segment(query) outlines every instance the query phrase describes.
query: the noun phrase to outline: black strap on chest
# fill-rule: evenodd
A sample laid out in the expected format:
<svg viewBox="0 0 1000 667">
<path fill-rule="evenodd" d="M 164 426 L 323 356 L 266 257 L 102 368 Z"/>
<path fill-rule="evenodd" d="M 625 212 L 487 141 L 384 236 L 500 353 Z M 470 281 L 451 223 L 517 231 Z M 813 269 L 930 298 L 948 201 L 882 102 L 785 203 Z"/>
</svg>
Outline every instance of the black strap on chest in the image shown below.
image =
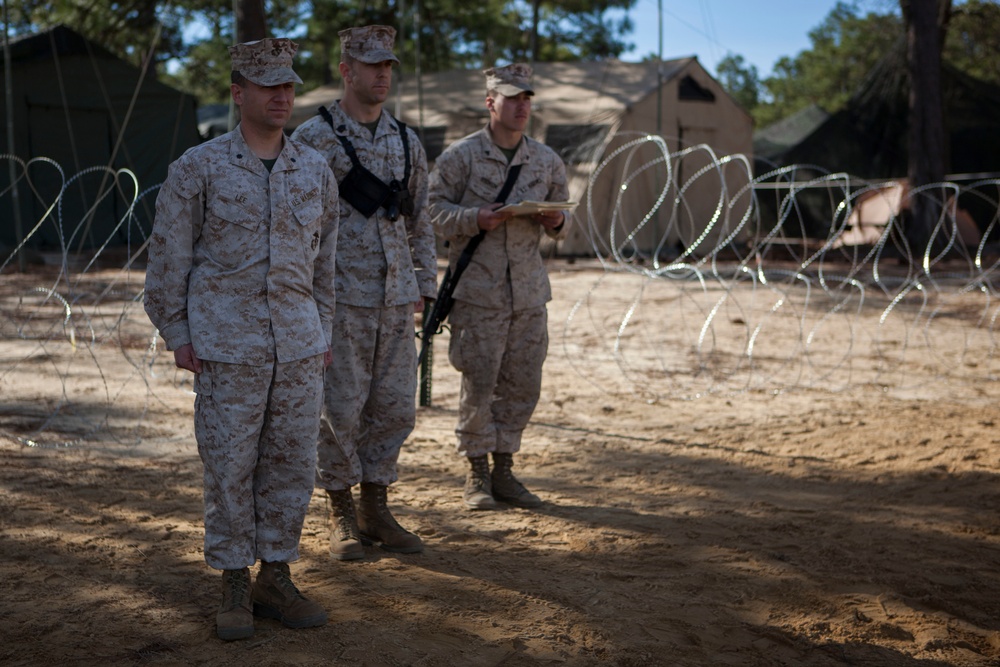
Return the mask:
<svg viewBox="0 0 1000 667">
<path fill-rule="evenodd" d="M 456 281 L 471 260 L 471 257 L 475 250 L 486 235 L 486 230 L 480 230 L 478 234 L 472 238 L 464 249 L 457 262 L 456 267 Z M 507 177 L 501 189 L 496 198 L 495 203 L 499 203 L 504 204 L 512 191 L 521 170 L 523 164 L 517 164 L 511 166 L 508 172 Z"/>
<path fill-rule="evenodd" d="M 507 177 L 500 192 L 498 194 L 495 203 L 505 204 L 507 199 L 512 191 L 521 170 L 524 164 L 517 164 L 510 167 Z"/>
<path fill-rule="evenodd" d="M 352 143 L 346 135 L 337 132 L 332 115 L 326 107 L 320 106 L 319 113 L 330 126 L 352 164 L 352 168 L 339 184 L 340 195 L 366 218 L 374 214 L 380 206 L 386 208 L 386 217 L 394 222 L 401 215 L 408 217 L 414 213 L 413 199 L 409 189 L 411 170 L 411 157 L 406 124 L 393 117 L 399 131 L 404 153 L 404 172 L 402 182 L 392 178 L 389 184 L 385 183 L 362 164 Z"/>
<path fill-rule="evenodd" d="M 476 249 L 486 235 L 486 230 L 482 230 L 469 241 L 457 260 L 454 272 L 449 267 L 446 271 L 439 288 L 437 296 L 429 313 L 425 313 L 421 334 L 422 344 L 418 359 L 418 366 L 422 364 L 430 347 L 431 339 L 438 333 L 449 314 L 454 304 L 453 293 L 461 276 L 469 264 Z M 513 188 L 520 172 L 522 165 L 518 164 L 510 167 L 505 181 L 494 203 L 505 203 Z"/>
</svg>

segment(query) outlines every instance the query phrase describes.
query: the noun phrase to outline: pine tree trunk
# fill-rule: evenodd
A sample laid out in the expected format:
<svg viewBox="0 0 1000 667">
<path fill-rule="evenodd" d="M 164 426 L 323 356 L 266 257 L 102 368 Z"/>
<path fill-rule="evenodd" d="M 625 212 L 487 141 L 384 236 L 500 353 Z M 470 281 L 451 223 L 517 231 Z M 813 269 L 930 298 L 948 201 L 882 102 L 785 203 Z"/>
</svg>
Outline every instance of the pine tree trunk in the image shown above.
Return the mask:
<svg viewBox="0 0 1000 667">
<path fill-rule="evenodd" d="M 923 186 L 944 181 L 946 153 L 941 81 L 941 56 L 945 32 L 950 14 L 951 0 L 900 0 L 907 27 L 907 53 L 911 85 L 909 100 L 910 123 L 909 128 L 908 176 L 911 192 Z M 942 189 L 933 188 L 912 197 L 910 201 L 910 218 L 905 232 L 916 260 L 921 261 L 930 241 L 932 232 L 942 209 Z"/>
<path fill-rule="evenodd" d="M 237 43 L 259 40 L 267 37 L 267 28 L 263 0 L 236 0 L 235 5 Z"/>
</svg>

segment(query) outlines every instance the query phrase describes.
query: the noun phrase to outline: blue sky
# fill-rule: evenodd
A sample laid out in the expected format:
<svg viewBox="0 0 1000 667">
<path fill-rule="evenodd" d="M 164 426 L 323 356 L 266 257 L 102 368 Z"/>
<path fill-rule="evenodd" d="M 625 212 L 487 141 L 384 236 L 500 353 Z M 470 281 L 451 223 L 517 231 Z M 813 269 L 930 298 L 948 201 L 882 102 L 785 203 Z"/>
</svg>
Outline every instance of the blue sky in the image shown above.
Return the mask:
<svg viewBox="0 0 1000 667">
<path fill-rule="evenodd" d="M 636 49 L 621 58 L 627 61 L 637 61 L 649 54 L 657 54 L 659 47 L 659 7 L 662 2 L 663 58 L 667 59 L 696 55 L 703 66 L 713 73 L 718 62 L 729 52 L 743 56 L 746 62 L 756 66 L 761 77 L 768 76 L 777 60 L 783 56 L 793 56 L 812 46 L 807 34 L 822 22 L 838 2 L 833 0 L 639 0 L 631 13 L 635 28 L 628 41 L 636 44 Z M 857 4 L 863 14 L 870 12 L 884 13 L 898 8 L 898 0 L 859 0 Z"/>
</svg>

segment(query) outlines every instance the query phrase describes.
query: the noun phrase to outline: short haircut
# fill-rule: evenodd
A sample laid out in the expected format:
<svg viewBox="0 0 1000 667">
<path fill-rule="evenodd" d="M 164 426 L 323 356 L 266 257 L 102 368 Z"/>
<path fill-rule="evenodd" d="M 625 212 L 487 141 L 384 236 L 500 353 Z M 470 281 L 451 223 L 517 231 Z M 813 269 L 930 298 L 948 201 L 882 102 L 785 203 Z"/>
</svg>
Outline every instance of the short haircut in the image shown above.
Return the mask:
<svg viewBox="0 0 1000 667">
<path fill-rule="evenodd" d="M 246 85 L 247 80 L 241 72 L 235 70 L 231 72 L 231 83 L 242 87 Z"/>
</svg>

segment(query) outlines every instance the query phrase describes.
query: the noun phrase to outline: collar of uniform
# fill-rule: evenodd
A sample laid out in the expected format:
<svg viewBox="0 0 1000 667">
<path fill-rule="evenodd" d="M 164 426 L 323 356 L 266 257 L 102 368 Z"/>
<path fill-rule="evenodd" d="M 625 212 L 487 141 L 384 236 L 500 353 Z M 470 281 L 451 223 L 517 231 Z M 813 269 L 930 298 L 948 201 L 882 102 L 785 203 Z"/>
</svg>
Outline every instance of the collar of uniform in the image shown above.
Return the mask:
<svg viewBox="0 0 1000 667">
<path fill-rule="evenodd" d="M 481 136 L 482 152 L 491 159 L 507 163 L 507 158 L 494 140 L 488 123 L 484 128 Z M 527 149 L 527 145 L 529 140 L 528 136 L 524 134 L 517 148 L 516 152 L 509 162 L 510 165 L 530 162 L 530 153 Z"/>
<path fill-rule="evenodd" d="M 239 123 L 231 133 L 233 137 L 230 143 L 230 162 L 262 176 L 266 177 L 270 174 L 261 160 L 250 148 L 244 139 Z M 289 142 L 287 137 L 283 137 L 283 146 L 270 172 L 271 173 L 296 169 L 298 151 L 293 142 Z"/>
<path fill-rule="evenodd" d="M 379 121 L 374 137 L 369 130 L 358 121 L 346 113 L 340 105 L 340 99 L 329 107 L 334 123 L 335 134 L 345 135 L 352 139 L 360 137 L 373 142 L 385 134 L 398 134 L 398 128 L 388 112 L 382 107 L 380 114 Z"/>
</svg>

